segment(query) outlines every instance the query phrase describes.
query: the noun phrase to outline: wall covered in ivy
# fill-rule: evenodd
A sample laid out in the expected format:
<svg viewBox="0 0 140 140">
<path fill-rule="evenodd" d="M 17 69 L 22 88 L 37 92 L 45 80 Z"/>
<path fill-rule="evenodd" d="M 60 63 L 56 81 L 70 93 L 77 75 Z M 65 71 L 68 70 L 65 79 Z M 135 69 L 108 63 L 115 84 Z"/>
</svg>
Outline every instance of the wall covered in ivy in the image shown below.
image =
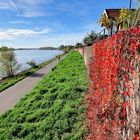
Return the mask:
<svg viewBox="0 0 140 140">
<path fill-rule="evenodd" d="M 89 89 L 89 93 L 87 97 L 88 107 L 87 115 L 89 124 L 90 132 L 89 139 L 94 140 L 116 140 L 120 139 L 131 140 L 139 140 L 140 136 L 140 27 L 136 27 L 130 29 L 126 31 L 122 31 L 106 39 L 101 40 L 93 44 L 90 48 L 90 56 L 86 55 L 89 59 L 85 59 L 87 64 L 89 77 L 90 81 Z M 82 55 L 85 57 L 86 50 L 84 47 L 81 51 Z"/>
</svg>

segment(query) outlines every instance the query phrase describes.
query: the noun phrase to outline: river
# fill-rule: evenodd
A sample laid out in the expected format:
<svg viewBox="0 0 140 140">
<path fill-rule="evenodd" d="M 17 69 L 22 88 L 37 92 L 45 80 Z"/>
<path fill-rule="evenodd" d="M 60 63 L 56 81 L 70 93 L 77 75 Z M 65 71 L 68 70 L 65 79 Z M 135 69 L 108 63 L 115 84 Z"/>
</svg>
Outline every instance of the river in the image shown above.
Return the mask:
<svg viewBox="0 0 140 140">
<path fill-rule="evenodd" d="M 16 50 L 15 52 L 18 63 L 21 64 L 21 68 L 20 71 L 28 69 L 30 66 L 26 63 L 28 62 L 32 60 L 33 60 L 38 64 L 42 63 L 43 62 L 51 59 L 55 57 L 56 55 L 64 53 L 62 51 L 56 50 Z"/>
</svg>

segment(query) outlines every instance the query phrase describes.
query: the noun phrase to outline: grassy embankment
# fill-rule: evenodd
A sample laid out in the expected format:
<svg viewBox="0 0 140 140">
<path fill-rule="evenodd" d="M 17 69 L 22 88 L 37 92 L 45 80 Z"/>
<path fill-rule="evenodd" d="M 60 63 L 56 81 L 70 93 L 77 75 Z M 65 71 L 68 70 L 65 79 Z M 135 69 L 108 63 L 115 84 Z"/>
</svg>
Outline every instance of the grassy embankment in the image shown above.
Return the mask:
<svg viewBox="0 0 140 140">
<path fill-rule="evenodd" d="M 56 60 L 58 56 L 63 56 L 64 54 L 60 55 L 59 55 L 54 58 L 51 59 L 40 64 L 39 63 L 39 67 L 35 68 L 31 68 L 22 72 L 16 76 L 11 77 L 1 80 L 0 81 L 0 92 L 1 92 L 6 89 L 20 81 L 26 77 L 33 74 L 34 73 L 41 68 L 50 63 Z"/>
<path fill-rule="evenodd" d="M 13 110 L 9 111 L 0 117 L 0 140 L 8 139 L 12 140 L 13 139 L 19 140 L 23 139 L 30 140 L 40 139 L 49 140 L 82 140 L 83 137 L 87 132 L 85 121 L 86 113 L 86 107 L 84 101 L 84 97 L 87 90 L 88 81 L 86 75 L 86 71 L 83 59 L 81 55 L 77 52 L 73 52 L 58 64 L 55 70 L 51 72 L 27 95 L 17 104 Z"/>
</svg>

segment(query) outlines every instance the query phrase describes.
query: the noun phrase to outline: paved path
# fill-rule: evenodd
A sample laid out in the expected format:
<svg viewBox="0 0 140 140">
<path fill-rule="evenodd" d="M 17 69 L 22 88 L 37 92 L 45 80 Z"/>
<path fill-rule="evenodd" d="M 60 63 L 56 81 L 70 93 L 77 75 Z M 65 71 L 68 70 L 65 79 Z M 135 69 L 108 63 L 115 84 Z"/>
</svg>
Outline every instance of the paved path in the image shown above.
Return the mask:
<svg viewBox="0 0 140 140">
<path fill-rule="evenodd" d="M 47 74 L 52 70 L 52 68 L 58 64 L 59 60 L 56 60 L 42 68 L 32 75 L 20 81 L 11 87 L 7 89 L 0 93 L 0 114 L 2 114 L 8 110 L 14 107 L 20 99 L 26 95 L 29 91 L 31 91 L 34 86 L 36 86 L 39 81 Z M 63 56 L 62 60 L 64 58 Z"/>
</svg>

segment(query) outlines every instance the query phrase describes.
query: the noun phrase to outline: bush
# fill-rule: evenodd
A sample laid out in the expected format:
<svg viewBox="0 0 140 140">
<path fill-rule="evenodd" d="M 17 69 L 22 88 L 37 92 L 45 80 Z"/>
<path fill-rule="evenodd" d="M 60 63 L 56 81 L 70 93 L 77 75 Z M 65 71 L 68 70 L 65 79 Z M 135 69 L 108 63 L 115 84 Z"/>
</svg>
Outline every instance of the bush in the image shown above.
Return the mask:
<svg viewBox="0 0 140 140">
<path fill-rule="evenodd" d="M 38 68 L 38 66 L 34 60 L 32 60 L 26 63 L 30 66 L 32 67 L 30 68 Z"/>
</svg>

